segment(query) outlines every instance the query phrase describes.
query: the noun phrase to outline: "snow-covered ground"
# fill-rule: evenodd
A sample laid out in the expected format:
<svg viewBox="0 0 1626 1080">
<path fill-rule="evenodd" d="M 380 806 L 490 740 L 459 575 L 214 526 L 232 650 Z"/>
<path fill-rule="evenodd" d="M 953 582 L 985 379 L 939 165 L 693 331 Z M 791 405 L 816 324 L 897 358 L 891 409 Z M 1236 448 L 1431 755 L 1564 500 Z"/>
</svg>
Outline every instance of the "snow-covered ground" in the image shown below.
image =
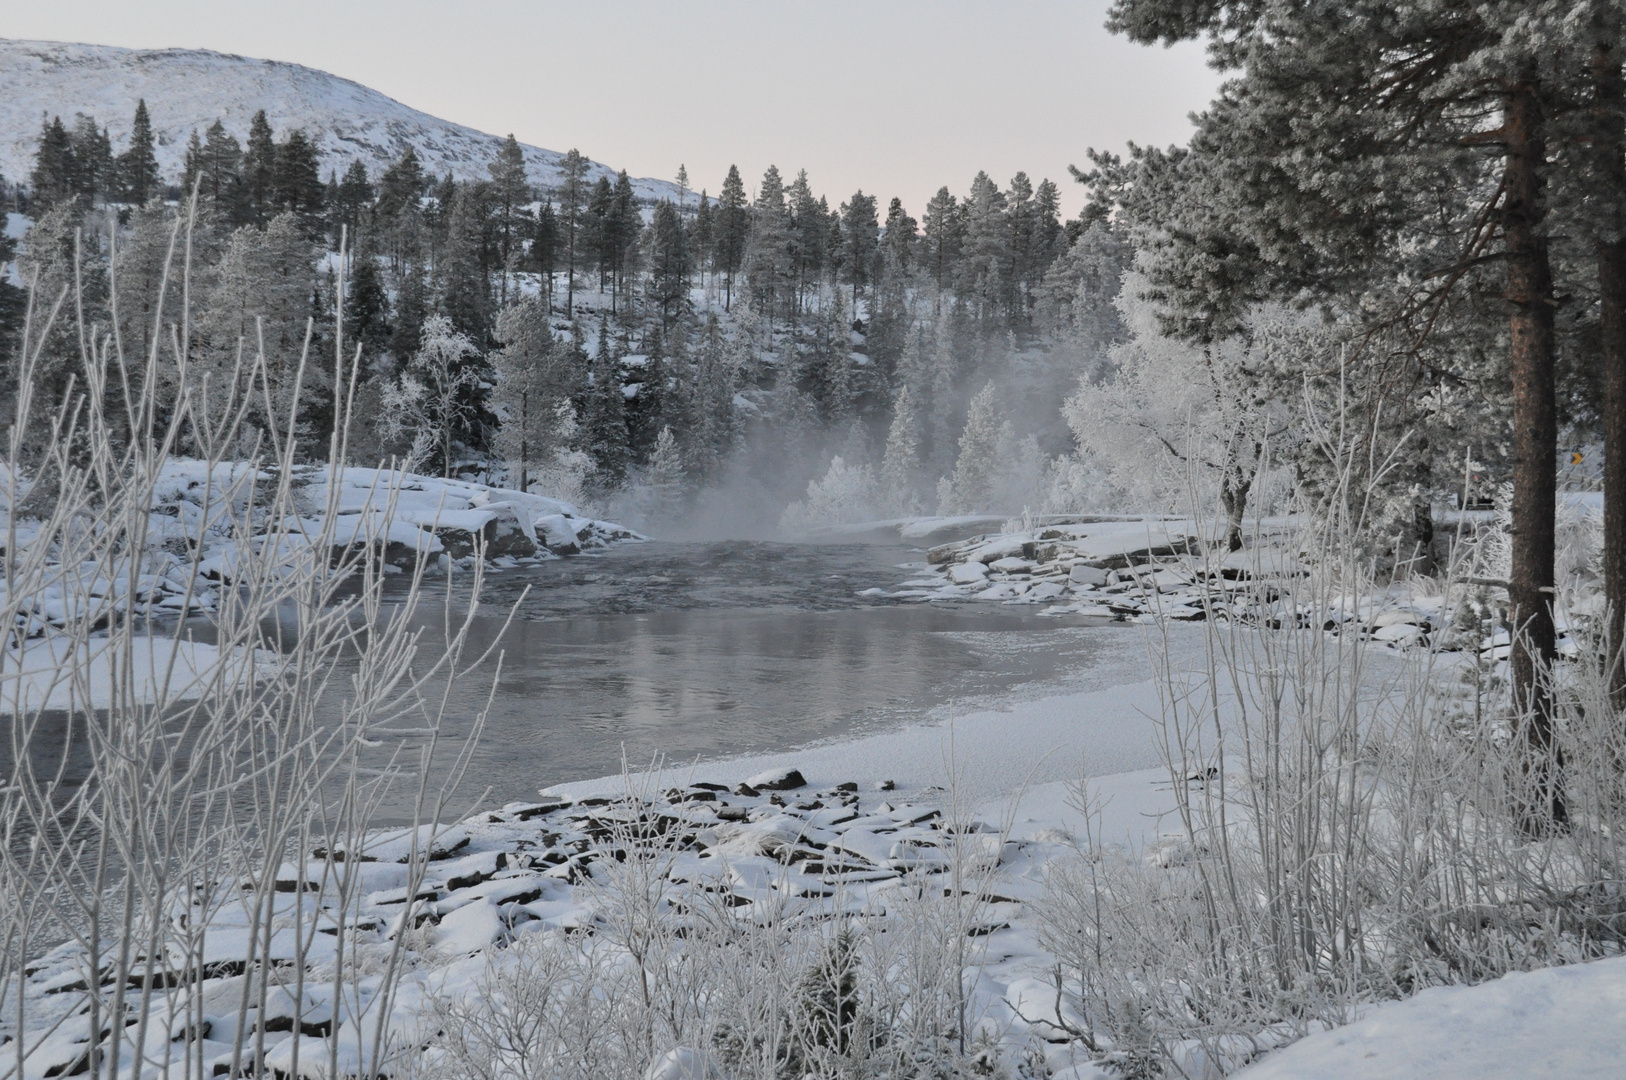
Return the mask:
<svg viewBox="0 0 1626 1080">
<path fill-rule="evenodd" d="M 1377 1005 L 1351 1025 L 1313 1035 L 1236 1074 L 1247 1080 L 1531 1080 L 1538 1077 L 1571 1080 L 1615 1080 L 1626 1075 L 1626 958 L 1617 957 L 1584 964 L 1515 973 L 1475 986 L 1434 987 L 1408 1000 Z"/>
</svg>

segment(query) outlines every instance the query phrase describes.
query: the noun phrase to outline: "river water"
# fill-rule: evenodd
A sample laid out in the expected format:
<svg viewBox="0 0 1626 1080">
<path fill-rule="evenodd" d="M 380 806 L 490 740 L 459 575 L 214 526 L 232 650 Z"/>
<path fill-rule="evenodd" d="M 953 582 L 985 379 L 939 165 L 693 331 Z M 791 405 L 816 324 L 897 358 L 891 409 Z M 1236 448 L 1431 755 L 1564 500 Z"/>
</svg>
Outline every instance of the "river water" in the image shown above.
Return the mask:
<svg viewBox="0 0 1626 1080">
<path fill-rule="evenodd" d="M 921 550 L 899 544 L 795 544 L 746 541 L 630 544 L 607 552 L 489 574 L 471 638 L 476 651 L 496 639 L 510 610 L 516 616 L 501 640 L 502 670 L 476 671 L 455 685 L 443 735 L 454 742 L 470 729 L 496 681 L 495 697 L 457 804 L 490 790 L 486 805 L 531 797 L 543 786 L 616 773 L 624 758 L 636 768 L 661 755 L 667 763 L 784 749 L 926 717 L 939 705 L 978 699 L 1086 671 L 1104 645 L 1098 620 L 1040 617 L 1037 607 L 979 603 L 929 604 L 858 596 L 869 588 L 891 589 L 918 570 Z M 444 587 L 427 585 L 431 610 Z"/>
</svg>

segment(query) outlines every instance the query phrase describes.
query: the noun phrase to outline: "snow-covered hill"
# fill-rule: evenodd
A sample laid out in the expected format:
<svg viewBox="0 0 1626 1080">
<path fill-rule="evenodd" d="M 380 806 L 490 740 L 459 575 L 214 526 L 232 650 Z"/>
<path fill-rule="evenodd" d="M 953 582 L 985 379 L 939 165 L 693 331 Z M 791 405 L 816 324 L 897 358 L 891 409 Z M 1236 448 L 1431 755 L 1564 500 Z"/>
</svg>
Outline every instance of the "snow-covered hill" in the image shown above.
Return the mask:
<svg viewBox="0 0 1626 1080">
<path fill-rule="evenodd" d="M 111 129 L 115 151 L 123 149 L 137 100 L 145 97 L 155 130 L 158 160 L 166 179 L 178 180 L 191 130 L 202 132 L 218 117 L 241 142 L 254 113 L 263 108 L 276 133 L 302 127 L 323 153 L 323 178 L 330 167 L 343 171 L 353 157 L 361 157 L 374 177 L 410 143 L 430 174 L 483 179 L 500 142 L 498 137 L 428 115 L 352 81 L 295 64 L 189 49 L 140 50 L 94 45 L 0 39 L 0 173 L 10 180 L 26 179 L 32 168 L 43 114 L 59 115 L 71 126 L 75 112 L 85 113 Z M 557 183 L 561 152 L 526 145 L 524 149 L 532 181 L 547 187 Z M 633 183 L 642 199 L 678 198 L 675 183 L 641 178 Z M 589 180 L 614 170 L 595 162 L 591 165 Z"/>
</svg>

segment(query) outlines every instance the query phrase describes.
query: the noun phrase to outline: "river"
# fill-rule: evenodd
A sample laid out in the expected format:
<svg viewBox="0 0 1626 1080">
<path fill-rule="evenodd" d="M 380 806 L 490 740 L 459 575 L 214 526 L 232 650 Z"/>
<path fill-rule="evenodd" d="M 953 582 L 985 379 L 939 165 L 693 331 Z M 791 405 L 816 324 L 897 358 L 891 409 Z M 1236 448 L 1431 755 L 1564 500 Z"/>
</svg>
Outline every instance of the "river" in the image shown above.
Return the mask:
<svg viewBox="0 0 1626 1080">
<path fill-rule="evenodd" d="M 933 604 L 858 596 L 869 588 L 891 589 L 909 576 L 922 551 L 899 543 L 823 544 L 711 541 L 641 544 L 489 574 L 470 640 L 476 650 L 496 639 L 510 610 L 516 616 L 500 643 L 503 659 L 486 725 L 457 802 L 462 805 L 489 788 L 486 805 L 533 797 L 540 787 L 615 773 L 625 759 L 636 767 L 662 755 L 667 763 L 784 749 L 924 718 L 948 702 L 981 700 L 1085 674 L 1123 628 L 1080 617 L 1042 618 L 1036 606 L 974 603 Z M 453 690 L 443 736 L 454 743 L 469 730 L 487 699 L 494 671 L 466 675 Z M 434 623 L 445 585 L 427 585 L 426 624 Z"/>
</svg>

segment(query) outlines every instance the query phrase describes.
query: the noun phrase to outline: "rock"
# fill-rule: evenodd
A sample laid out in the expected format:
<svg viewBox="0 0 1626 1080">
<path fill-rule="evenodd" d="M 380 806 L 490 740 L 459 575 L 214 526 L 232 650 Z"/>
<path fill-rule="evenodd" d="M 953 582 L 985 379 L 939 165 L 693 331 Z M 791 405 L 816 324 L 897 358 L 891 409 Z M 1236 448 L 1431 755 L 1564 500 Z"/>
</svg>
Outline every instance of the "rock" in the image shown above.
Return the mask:
<svg viewBox="0 0 1626 1080">
<path fill-rule="evenodd" d="M 947 543 L 929 549 L 926 554 L 927 563 L 935 565 L 949 562 L 962 546 L 958 543 Z"/>
<path fill-rule="evenodd" d="M 896 789 L 895 781 L 889 779 L 876 782 L 875 786 L 875 790 L 880 791 L 892 791 Z"/>
<path fill-rule="evenodd" d="M 520 512 L 518 504 L 510 502 L 494 502 L 487 505 L 483 510 L 493 514 L 493 519 L 486 527 L 486 557 L 490 559 L 506 556 L 514 558 L 528 558 L 537 554 L 537 544 L 533 532 Z"/>
<path fill-rule="evenodd" d="M 1396 625 L 1408 624 L 1421 626 L 1426 624 L 1426 618 L 1414 612 L 1397 610 L 1382 613 L 1372 620 L 1373 629 L 1381 629 Z"/>
<path fill-rule="evenodd" d="M 988 572 L 986 567 L 983 563 L 974 561 L 955 564 L 949 571 L 950 580 L 957 584 L 972 584 L 979 583 L 985 580 Z"/>
<path fill-rule="evenodd" d="M 1071 584 L 1079 585 L 1100 586 L 1108 584 L 1109 572 L 1104 569 L 1084 563 L 1078 563 L 1071 568 L 1068 579 Z"/>
<path fill-rule="evenodd" d="M 542 543 L 549 551 L 556 555 L 570 555 L 579 554 L 581 550 L 576 529 L 563 514 L 554 514 L 537 519 L 534 524 L 536 532 Z"/>
<path fill-rule="evenodd" d="M 1033 568 L 1034 563 L 1022 557 L 1010 556 L 995 560 L 988 565 L 989 569 L 1006 573 L 1027 571 Z"/>
<path fill-rule="evenodd" d="M 797 789 L 806 786 L 807 782 L 799 770 L 792 768 L 770 770 L 748 779 L 744 784 L 759 791 L 785 791 Z"/>
</svg>

